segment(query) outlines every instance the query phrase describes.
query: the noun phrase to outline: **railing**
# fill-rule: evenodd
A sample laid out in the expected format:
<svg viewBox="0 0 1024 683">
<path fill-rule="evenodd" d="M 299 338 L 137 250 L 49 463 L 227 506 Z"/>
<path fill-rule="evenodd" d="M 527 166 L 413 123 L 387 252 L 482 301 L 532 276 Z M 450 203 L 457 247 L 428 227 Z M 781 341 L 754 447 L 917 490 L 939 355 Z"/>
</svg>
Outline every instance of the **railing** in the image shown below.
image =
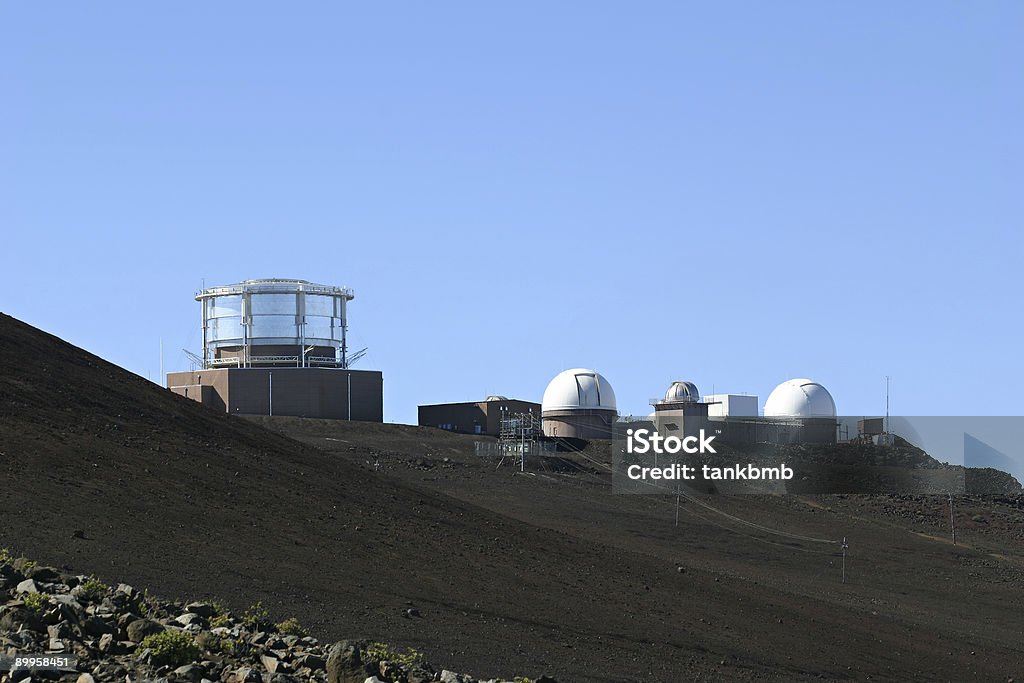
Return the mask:
<svg viewBox="0 0 1024 683">
<path fill-rule="evenodd" d="M 341 364 L 335 357 L 307 357 L 306 360 L 307 365 L 328 366 L 337 366 Z"/>
<path fill-rule="evenodd" d="M 276 280 L 244 282 L 232 285 L 210 287 L 196 292 L 196 299 L 241 294 L 246 292 L 257 293 L 289 293 L 299 291 L 306 293 L 344 297 L 349 300 L 354 299 L 354 292 L 351 288 L 316 284 L 303 281 Z"/>
<path fill-rule="evenodd" d="M 248 360 L 248 365 L 286 364 L 300 366 L 300 356 L 253 356 Z M 341 366 L 341 362 L 334 357 L 306 356 L 306 366 L 333 367 Z M 208 361 L 208 367 L 242 367 L 242 359 L 238 357 L 226 357 L 224 358 L 213 358 Z"/>
<path fill-rule="evenodd" d="M 287 363 L 299 364 L 299 356 L 251 356 L 249 360 L 249 364 Z"/>
</svg>

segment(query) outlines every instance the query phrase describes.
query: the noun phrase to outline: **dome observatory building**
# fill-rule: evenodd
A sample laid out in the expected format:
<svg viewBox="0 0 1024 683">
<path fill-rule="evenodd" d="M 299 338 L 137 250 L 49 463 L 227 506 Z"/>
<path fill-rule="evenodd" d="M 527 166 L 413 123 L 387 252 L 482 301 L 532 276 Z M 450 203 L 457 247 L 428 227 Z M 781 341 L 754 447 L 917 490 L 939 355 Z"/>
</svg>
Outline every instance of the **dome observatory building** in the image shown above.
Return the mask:
<svg viewBox="0 0 1024 683">
<path fill-rule="evenodd" d="M 554 377 L 548 385 L 543 395 L 541 409 L 544 436 L 572 439 L 611 439 L 614 422 L 618 416 L 615 395 L 611 385 L 603 376 L 592 369 L 576 368 L 563 371 Z"/>
<path fill-rule="evenodd" d="M 836 406 L 833 398 L 825 387 L 811 379 L 799 378 L 788 380 L 778 385 L 767 398 L 764 409 L 764 416 L 782 418 L 788 417 L 803 418 L 836 418 Z"/>
<path fill-rule="evenodd" d="M 780 384 L 769 394 L 764 407 L 764 417 L 766 421 L 772 422 L 780 427 L 779 433 L 789 435 L 784 441 L 807 443 L 835 443 L 837 431 L 836 404 L 830 392 L 818 382 L 804 378 L 794 378 Z"/>
<path fill-rule="evenodd" d="M 382 422 L 382 372 L 353 369 L 349 366 L 363 353 L 350 354 L 347 343 L 348 305 L 355 297 L 351 289 L 289 279 L 261 279 L 204 289 L 194 296 L 201 306 L 203 347 L 202 357 L 193 357 L 198 369 L 167 374 L 167 386 L 173 392 L 232 414 L 278 415 Z"/>
</svg>

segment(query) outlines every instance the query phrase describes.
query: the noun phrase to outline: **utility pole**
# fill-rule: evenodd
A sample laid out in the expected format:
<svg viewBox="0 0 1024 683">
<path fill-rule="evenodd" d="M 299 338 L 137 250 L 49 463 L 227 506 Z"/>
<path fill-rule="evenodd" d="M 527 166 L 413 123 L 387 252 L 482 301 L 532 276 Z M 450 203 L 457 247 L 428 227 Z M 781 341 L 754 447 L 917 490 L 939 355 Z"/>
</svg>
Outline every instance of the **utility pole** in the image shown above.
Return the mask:
<svg viewBox="0 0 1024 683">
<path fill-rule="evenodd" d="M 841 545 L 842 551 L 842 583 L 845 584 L 846 582 L 846 557 L 848 546 L 847 542 L 846 537 L 844 537 Z"/>
<path fill-rule="evenodd" d="M 888 434 L 890 430 L 890 376 L 886 375 L 886 416 L 884 428 L 885 433 Z"/>
<path fill-rule="evenodd" d="M 950 525 L 952 537 L 952 542 L 955 547 L 956 544 L 956 536 L 955 531 L 954 512 L 953 501 L 951 492 L 950 491 L 949 496 Z"/>
</svg>

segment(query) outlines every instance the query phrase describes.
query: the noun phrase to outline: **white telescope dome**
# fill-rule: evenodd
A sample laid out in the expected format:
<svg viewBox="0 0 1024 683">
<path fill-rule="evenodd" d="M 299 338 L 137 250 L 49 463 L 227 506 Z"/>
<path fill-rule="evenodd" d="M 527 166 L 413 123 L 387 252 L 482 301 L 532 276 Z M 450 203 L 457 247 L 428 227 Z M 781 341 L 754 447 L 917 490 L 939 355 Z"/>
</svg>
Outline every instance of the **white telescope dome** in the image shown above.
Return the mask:
<svg viewBox="0 0 1024 683">
<path fill-rule="evenodd" d="M 694 383 L 686 381 L 674 381 L 667 391 L 664 398 L 666 402 L 695 402 L 699 401 L 700 397 L 699 391 Z"/>
<path fill-rule="evenodd" d="M 563 371 L 555 376 L 547 386 L 542 399 L 542 411 L 579 409 L 586 410 L 616 410 L 616 398 L 610 383 L 601 375 L 592 369 L 576 368 Z"/>
<path fill-rule="evenodd" d="M 765 404 L 764 413 L 765 417 L 836 417 L 836 407 L 832 396 L 824 386 L 812 380 L 804 378 L 797 378 L 788 380 L 780 384 L 771 392 Z"/>
</svg>

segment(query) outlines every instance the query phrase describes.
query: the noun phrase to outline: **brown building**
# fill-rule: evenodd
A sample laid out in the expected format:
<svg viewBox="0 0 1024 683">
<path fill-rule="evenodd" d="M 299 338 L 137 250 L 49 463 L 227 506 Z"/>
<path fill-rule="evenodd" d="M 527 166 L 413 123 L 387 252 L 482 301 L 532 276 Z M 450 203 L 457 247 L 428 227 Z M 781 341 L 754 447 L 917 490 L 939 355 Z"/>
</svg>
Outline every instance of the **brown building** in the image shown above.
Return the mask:
<svg viewBox="0 0 1024 683">
<path fill-rule="evenodd" d="M 500 429 L 501 413 L 531 413 L 540 417 L 541 404 L 498 396 L 491 396 L 483 401 L 422 405 L 418 407 L 418 424 L 466 434 L 484 434 L 498 436 Z"/>
<path fill-rule="evenodd" d="M 301 367 L 275 367 L 271 368 L 210 368 L 188 372 L 169 373 L 167 377 L 168 387 L 173 392 L 232 414 L 276 415 L 379 422 L 383 422 L 382 373 L 378 371 Z"/>
</svg>

